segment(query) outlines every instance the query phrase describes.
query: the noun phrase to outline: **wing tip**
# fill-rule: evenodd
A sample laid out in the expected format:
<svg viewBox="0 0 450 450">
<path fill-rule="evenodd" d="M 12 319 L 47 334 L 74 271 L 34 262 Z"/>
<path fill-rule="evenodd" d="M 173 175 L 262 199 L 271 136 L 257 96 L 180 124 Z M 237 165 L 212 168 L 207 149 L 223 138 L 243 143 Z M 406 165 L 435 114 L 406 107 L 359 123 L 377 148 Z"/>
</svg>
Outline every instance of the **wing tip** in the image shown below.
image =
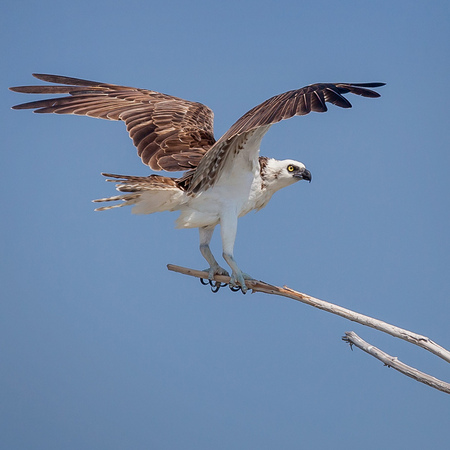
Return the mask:
<svg viewBox="0 0 450 450">
<path fill-rule="evenodd" d="M 36 73 L 32 73 L 32 75 L 33 77 L 41 80 L 46 77 L 50 76 L 52 76 L 48 74 Z"/>
<path fill-rule="evenodd" d="M 21 104 L 15 105 L 10 108 L 13 110 L 19 110 L 30 109 L 34 108 L 33 106 L 29 106 L 29 103 L 25 103 Z M 33 113 L 37 112 L 37 110 L 34 110 Z"/>
<path fill-rule="evenodd" d="M 373 87 L 371 88 L 381 87 L 386 85 L 386 83 L 382 82 L 371 82 L 367 83 L 348 83 L 354 86 L 363 87 Z"/>
<path fill-rule="evenodd" d="M 382 87 L 387 84 L 383 82 L 370 82 L 368 83 L 338 83 L 336 86 L 344 88 L 348 92 L 365 97 L 372 98 L 377 98 L 381 97 L 381 94 L 369 88 L 377 88 Z"/>
</svg>

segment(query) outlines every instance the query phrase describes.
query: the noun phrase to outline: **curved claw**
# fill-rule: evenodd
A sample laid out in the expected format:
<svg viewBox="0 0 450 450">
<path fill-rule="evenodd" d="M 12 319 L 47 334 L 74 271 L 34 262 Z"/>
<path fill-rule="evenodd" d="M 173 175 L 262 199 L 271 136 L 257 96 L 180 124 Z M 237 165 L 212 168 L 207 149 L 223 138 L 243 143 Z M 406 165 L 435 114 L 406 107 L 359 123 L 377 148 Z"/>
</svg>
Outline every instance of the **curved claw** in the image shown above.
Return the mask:
<svg viewBox="0 0 450 450">
<path fill-rule="evenodd" d="M 222 283 L 218 281 L 210 280 L 206 280 L 202 278 L 200 278 L 200 281 L 202 285 L 208 285 L 209 283 L 212 292 L 215 293 L 217 293 L 221 287 L 223 287 L 227 286 L 227 283 Z"/>
<path fill-rule="evenodd" d="M 242 290 L 241 286 L 236 286 L 228 285 L 230 289 L 232 292 L 236 292 L 240 291 L 245 295 L 247 291 Z"/>
<path fill-rule="evenodd" d="M 213 293 L 217 293 L 221 287 L 224 287 L 228 285 L 225 283 L 218 282 L 214 282 L 210 280 L 211 290 Z"/>
</svg>

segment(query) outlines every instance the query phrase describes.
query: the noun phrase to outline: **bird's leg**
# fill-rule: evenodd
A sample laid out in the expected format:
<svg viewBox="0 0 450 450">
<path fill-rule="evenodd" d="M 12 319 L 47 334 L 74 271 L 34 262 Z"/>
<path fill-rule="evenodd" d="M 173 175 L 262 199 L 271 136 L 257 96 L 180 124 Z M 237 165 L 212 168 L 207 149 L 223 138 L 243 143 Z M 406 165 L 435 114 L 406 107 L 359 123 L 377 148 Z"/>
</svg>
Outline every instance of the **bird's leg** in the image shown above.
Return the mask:
<svg viewBox="0 0 450 450">
<path fill-rule="evenodd" d="M 213 280 L 213 279 L 216 274 L 229 276 L 228 272 L 220 266 L 214 257 L 210 249 L 209 244 L 213 235 L 214 227 L 199 227 L 200 241 L 200 251 L 205 259 L 206 259 L 210 266 L 208 269 L 205 269 L 206 273 L 207 271 L 209 280 Z"/>
<path fill-rule="evenodd" d="M 232 273 L 230 281 L 230 286 L 240 286 L 244 294 L 247 290 L 247 287 L 245 283 L 245 279 L 253 279 L 250 275 L 243 273 L 235 261 L 233 254 L 234 246 L 237 230 L 237 222 L 238 218 L 236 213 L 226 213 L 221 218 L 221 231 L 223 250 L 223 257 L 232 270 Z"/>
</svg>

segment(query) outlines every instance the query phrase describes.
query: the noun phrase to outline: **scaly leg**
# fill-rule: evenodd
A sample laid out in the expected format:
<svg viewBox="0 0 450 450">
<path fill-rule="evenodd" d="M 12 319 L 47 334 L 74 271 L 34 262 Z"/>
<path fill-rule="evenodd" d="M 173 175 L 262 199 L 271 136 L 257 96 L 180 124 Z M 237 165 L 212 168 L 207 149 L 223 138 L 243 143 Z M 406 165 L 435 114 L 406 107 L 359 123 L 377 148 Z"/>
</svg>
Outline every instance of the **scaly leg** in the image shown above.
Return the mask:
<svg viewBox="0 0 450 450">
<path fill-rule="evenodd" d="M 251 276 L 241 271 L 236 262 L 233 255 L 234 246 L 237 230 L 237 222 L 238 218 L 236 213 L 228 211 L 221 218 L 221 231 L 223 251 L 223 257 L 232 270 L 232 273 L 230 283 L 231 286 L 240 286 L 244 294 L 248 289 L 245 283 L 245 279 L 253 279 Z"/>
<path fill-rule="evenodd" d="M 210 249 L 209 244 L 213 235 L 214 227 L 203 227 L 199 228 L 200 240 L 200 250 L 204 258 L 206 259 L 210 266 L 208 269 L 204 270 L 208 272 L 208 277 L 211 281 L 216 274 L 230 276 L 226 270 L 219 266 Z"/>
</svg>

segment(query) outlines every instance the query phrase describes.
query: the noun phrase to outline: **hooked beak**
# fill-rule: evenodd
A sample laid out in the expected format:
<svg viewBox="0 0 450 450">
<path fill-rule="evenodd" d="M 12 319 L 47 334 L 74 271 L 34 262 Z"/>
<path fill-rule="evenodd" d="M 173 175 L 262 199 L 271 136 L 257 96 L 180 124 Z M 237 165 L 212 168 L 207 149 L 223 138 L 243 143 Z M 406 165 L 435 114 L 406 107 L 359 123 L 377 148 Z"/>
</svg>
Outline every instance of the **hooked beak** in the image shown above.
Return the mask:
<svg viewBox="0 0 450 450">
<path fill-rule="evenodd" d="M 305 168 L 305 169 L 299 171 L 294 175 L 295 177 L 300 179 L 301 180 L 306 180 L 310 182 L 311 182 L 312 178 L 311 172 Z"/>
</svg>

